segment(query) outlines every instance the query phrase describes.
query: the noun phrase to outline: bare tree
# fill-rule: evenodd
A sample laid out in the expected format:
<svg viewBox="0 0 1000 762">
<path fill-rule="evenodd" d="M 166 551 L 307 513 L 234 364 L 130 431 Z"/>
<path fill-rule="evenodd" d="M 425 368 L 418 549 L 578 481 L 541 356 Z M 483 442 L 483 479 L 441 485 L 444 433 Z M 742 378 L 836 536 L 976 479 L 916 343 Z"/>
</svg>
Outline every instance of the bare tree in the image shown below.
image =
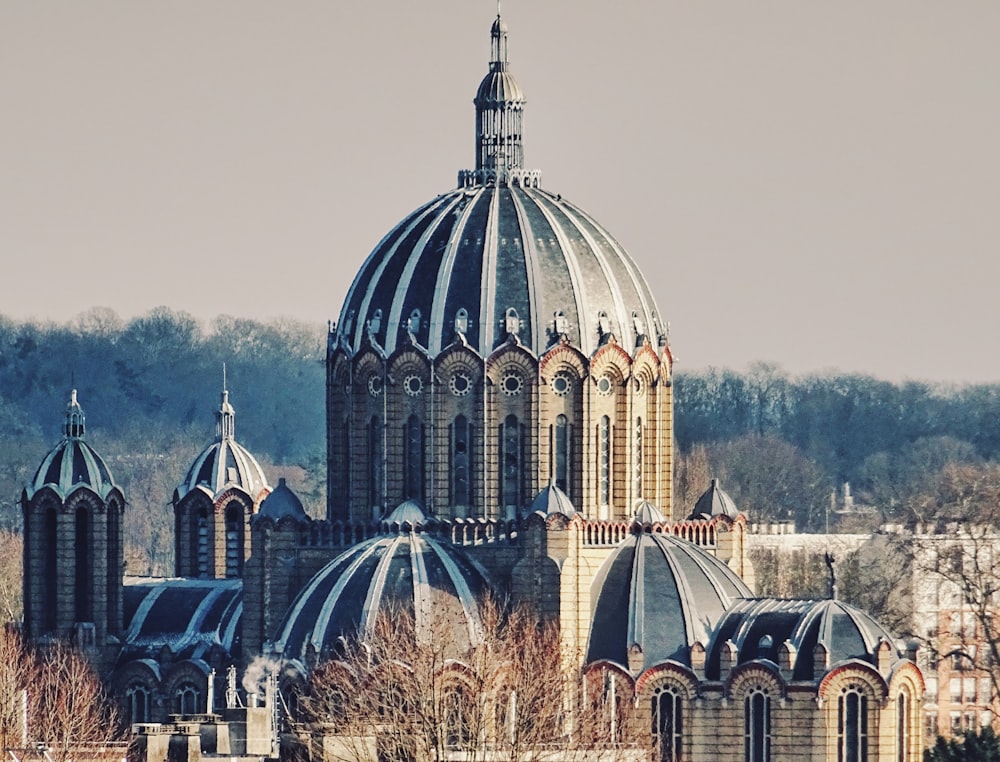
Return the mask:
<svg viewBox="0 0 1000 762">
<path fill-rule="evenodd" d="M 300 729 L 322 743 L 324 759 L 386 760 L 445 759 L 457 755 L 463 760 L 492 759 L 570 760 L 602 748 L 601 759 L 614 759 L 617 755 L 596 721 L 601 710 L 579 703 L 581 680 L 574 661 L 562 652 L 558 630 L 554 625 L 541 623 L 523 607 L 507 612 L 489 602 L 483 607 L 481 642 L 469 648 L 451 621 L 434 620 L 426 637 L 417 634 L 410 615 L 401 611 L 380 615 L 372 628 L 362 635 L 342 640 L 337 657 L 320 663 L 312 670 L 306 692 L 300 702 Z"/>
<path fill-rule="evenodd" d="M 48 748 L 50 757 L 57 762 L 73 759 L 120 759 L 123 754 L 123 732 L 114 705 L 106 696 L 98 677 L 83 656 L 64 644 L 55 642 L 36 649 L 25 643 L 13 626 L 0 628 L 0 741 L 4 750 L 21 746 L 23 727 L 22 694 L 27 693 L 27 740 L 31 746 L 41 744 Z"/>
</svg>

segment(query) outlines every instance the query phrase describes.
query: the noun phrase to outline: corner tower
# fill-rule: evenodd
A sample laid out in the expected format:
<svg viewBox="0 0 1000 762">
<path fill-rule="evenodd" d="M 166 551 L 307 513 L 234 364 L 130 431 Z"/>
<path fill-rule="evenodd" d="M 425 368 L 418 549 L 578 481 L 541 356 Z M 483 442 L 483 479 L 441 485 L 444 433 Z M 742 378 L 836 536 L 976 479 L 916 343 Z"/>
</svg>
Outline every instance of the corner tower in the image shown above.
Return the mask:
<svg viewBox="0 0 1000 762">
<path fill-rule="evenodd" d="M 175 566 L 177 576 L 216 579 L 241 577 L 251 547 L 249 519 L 258 512 L 261 502 L 271 491 L 259 462 L 235 440 L 235 411 L 229 401 L 227 389 L 223 388 L 220 407 L 216 414 L 216 439 L 196 457 L 182 483 L 174 490 L 173 501 L 175 517 Z"/>
<path fill-rule="evenodd" d="M 122 595 L 123 551 L 122 521 L 125 502 L 123 492 L 115 483 L 104 459 L 84 441 L 85 415 L 74 388 L 67 406 L 63 439 L 47 454 L 22 494 L 24 533 L 24 621 L 26 633 L 32 639 L 48 637 L 72 639 L 79 647 L 87 650 L 106 645 L 109 637 L 120 636 L 122 628 Z"/>
<path fill-rule="evenodd" d="M 507 27 L 499 15 L 492 25 L 489 69 L 476 91 L 476 168 L 459 172 L 458 187 L 421 206 L 386 235 L 364 263 L 329 334 L 327 364 L 328 466 L 328 518 L 335 520 L 377 520 L 405 500 L 416 500 L 429 514 L 443 518 L 513 518 L 525 511 L 534 496 L 550 482 L 564 492 L 585 518 L 628 520 L 638 500 L 653 501 L 670 516 L 672 464 L 671 357 L 666 329 L 649 288 L 625 249 L 591 216 L 560 195 L 542 190 L 540 171 L 524 168 L 524 93 L 510 71 Z"/>
</svg>

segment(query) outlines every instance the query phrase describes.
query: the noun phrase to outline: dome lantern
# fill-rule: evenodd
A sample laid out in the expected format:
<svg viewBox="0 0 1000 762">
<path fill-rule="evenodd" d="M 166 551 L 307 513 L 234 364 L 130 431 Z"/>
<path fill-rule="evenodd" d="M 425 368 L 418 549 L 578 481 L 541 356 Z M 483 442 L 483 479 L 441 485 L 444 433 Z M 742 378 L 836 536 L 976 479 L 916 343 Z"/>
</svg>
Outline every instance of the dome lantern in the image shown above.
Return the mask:
<svg viewBox="0 0 1000 762">
<path fill-rule="evenodd" d="M 488 72 L 480 83 L 474 101 L 476 112 L 476 170 L 464 170 L 459 173 L 459 187 L 486 185 L 539 187 L 541 174 L 538 170 L 524 169 L 523 127 L 524 95 L 519 85 L 509 70 L 508 45 L 508 28 L 501 18 L 498 7 L 498 14 L 491 28 L 491 56 Z"/>
<path fill-rule="evenodd" d="M 78 439 L 83 438 L 85 431 L 85 414 L 77 399 L 77 389 L 72 389 L 66 412 L 65 434 L 67 438 Z"/>
</svg>

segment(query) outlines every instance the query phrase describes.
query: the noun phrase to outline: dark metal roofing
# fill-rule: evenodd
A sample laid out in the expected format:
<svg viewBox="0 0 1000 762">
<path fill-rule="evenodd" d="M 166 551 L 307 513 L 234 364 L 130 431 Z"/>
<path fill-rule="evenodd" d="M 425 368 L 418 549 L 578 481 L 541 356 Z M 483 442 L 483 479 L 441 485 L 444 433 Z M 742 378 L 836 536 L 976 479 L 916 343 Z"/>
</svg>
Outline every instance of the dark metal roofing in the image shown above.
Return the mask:
<svg viewBox="0 0 1000 762">
<path fill-rule="evenodd" d="M 570 518 L 577 512 L 568 496 L 552 482 L 551 482 L 536 495 L 529 508 L 529 512 L 538 512 L 545 516 L 560 514 Z"/>
<path fill-rule="evenodd" d="M 321 653 L 329 652 L 341 636 L 350 637 L 373 625 L 379 612 L 391 612 L 396 606 L 414 619 L 418 637 L 429 638 L 442 622 L 454 628 L 457 643 L 478 644 L 481 634 L 479 602 L 489 587 L 484 575 L 458 550 L 415 532 L 374 538 L 350 548 L 321 569 L 299 594 L 276 633 L 272 650 L 286 659 L 302 659 L 310 647 Z"/>
<path fill-rule="evenodd" d="M 276 522 L 285 519 L 293 519 L 299 521 L 308 521 L 309 517 L 306 513 L 301 501 L 287 485 L 284 477 L 279 479 L 278 486 L 262 501 L 257 517 L 262 518 L 268 518 Z"/>
<path fill-rule="evenodd" d="M 673 660 L 690 665 L 689 647 L 696 642 L 707 645 L 714 627 L 729 606 L 738 599 L 752 597 L 752 593 L 737 575 L 723 563 L 691 543 L 669 535 L 636 533 L 615 550 L 602 566 L 592 586 L 592 620 L 586 660 L 592 662 L 604 659 L 629 667 L 628 652 L 636 647 L 641 651 L 644 668 L 666 660 Z"/>
<path fill-rule="evenodd" d="M 559 338 L 555 330 L 555 313 L 562 312 L 569 340 L 589 356 L 599 347 L 601 315 L 624 347 L 635 346 L 638 332 L 656 342 L 665 331 L 648 286 L 624 248 L 589 215 L 560 196 L 539 189 L 482 185 L 446 192 L 409 215 L 384 237 L 362 266 L 344 302 L 336 333 L 354 352 L 360 349 L 370 328 L 375 342 L 389 354 L 406 343 L 411 330 L 417 342 L 434 356 L 456 339 L 456 319 L 462 309 L 468 317 L 464 335 L 471 346 L 486 357 L 505 340 L 504 319 L 508 309 L 513 309 L 520 321 L 520 342 L 539 355 Z"/>
<path fill-rule="evenodd" d="M 26 489 L 26 494 L 29 499 L 44 487 L 52 488 L 62 500 L 78 488 L 87 487 L 104 499 L 116 486 L 109 469 L 102 457 L 82 439 L 71 437 L 64 439 L 46 454 Z"/>
<path fill-rule="evenodd" d="M 740 512 L 732 499 L 721 487 L 718 479 L 712 479 L 709 489 L 698 499 L 690 518 L 710 517 L 720 515 L 735 519 Z"/>
<path fill-rule="evenodd" d="M 827 650 L 829 666 L 851 659 L 858 659 L 877 665 L 876 649 L 881 639 L 890 642 L 897 658 L 901 658 L 892 634 L 868 614 L 848 604 L 834 600 L 794 600 L 760 599 L 739 602 L 730 609 L 720 623 L 708 651 L 706 662 L 706 676 L 710 679 L 718 679 L 722 644 L 730 640 L 737 649 L 739 664 L 761 658 L 777 662 L 778 650 L 786 640 L 793 646 L 796 654 L 793 669 L 793 680 L 815 680 L 823 676 L 814 673 L 814 648 L 821 642 Z"/>
<path fill-rule="evenodd" d="M 123 659 L 156 657 L 165 645 L 179 658 L 201 658 L 212 646 L 218 646 L 231 656 L 239 656 L 239 630 L 242 614 L 242 580 L 159 579 L 126 578 L 123 593 L 125 629 Z"/>
</svg>

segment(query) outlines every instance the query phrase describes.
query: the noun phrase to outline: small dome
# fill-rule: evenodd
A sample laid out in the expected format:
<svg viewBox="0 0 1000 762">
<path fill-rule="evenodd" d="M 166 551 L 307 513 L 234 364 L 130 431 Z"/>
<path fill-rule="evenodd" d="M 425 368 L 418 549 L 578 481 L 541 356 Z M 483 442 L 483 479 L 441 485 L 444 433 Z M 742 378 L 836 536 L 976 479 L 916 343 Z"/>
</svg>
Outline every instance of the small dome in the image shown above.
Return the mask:
<svg viewBox="0 0 1000 762">
<path fill-rule="evenodd" d="M 718 479 L 712 479 L 709 489 L 699 498 L 689 519 L 710 518 L 717 515 L 722 515 L 732 519 L 736 518 L 740 512 L 732 499 L 721 487 Z"/>
<path fill-rule="evenodd" d="M 733 602 L 754 595 L 739 577 L 723 563 L 691 543 L 669 535 L 637 533 L 620 545 L 605 562 L 595 578 L 592 588 L 593 613 L 586 661 L 611 660 L 635 672 L 666 660 L 672 660 L 690 666 L 690 648 L 695 642 L 708 643 L 714 626 Z M 641 668 L 629 659 L 630 652 L 641 657 Z"/>
<path fill-rule="evenodd" d="M 244 491 L 256 502 L 270 488 L 261 467 L 252 454 L 234 440 L 223 440 L 210 445 L 197 456 L 177 490 L 177 500 L 181 499 L 192 490 L 203 489 L 214 498 L 229 488 L 236 487 Z"/>
<path fill-rule="evenodd" d="M 568 496 L 551 481 L 548 486 L 542 489 L 533 500 L 529 509 L 529 513 L 540 513 L 546 516 L 561 514 L 570 519 L 577 512 Z"/>
<path fill-rule="evenodd" d="M 760 659 L 777 660 L 776 649 L 787 640 L 793 646 L 796 654 L 793 669 L 793 680 L 815 680 L 823 676 L 814 672 L 814 650 L 819 643 L 827 649 L 829 666 L 852 659 L 859 659 L 877 666 L 876 648 L 882 640 L 892 644 L 895 659 L 902 658 L 889 631 L 866 613 L 848 604 L 834 600 L 793 600 L 762 599 L 739 602 L 730 609 L 720 623 L 707 656 L 706 667 L 708 679 L 718 679 L 721 644 L 731 640 L 737 650 L 739 663 Z"/>
<path fill-rule="evenodd" d="M 392 511 L 383 518 L 381 522 L 383 526 L 390 526 L 394 524 L 400 526 L 404 524 L 408 524 L 415 529 L 427 525 L 429 521 L 419 501 L 412 499 L 408 499 L 401 503 Z"/>
<path fill-rule="evenodd" d="M 647 501 L 642 501 L 638 504 L 636 513 L 633 520 L 636 523 L 641 525 L 661 523 L 665 522 L 666 518 L 657 506 L 651 502 Z"/>
<path fill-rule="evenodd" d="M 494 103 L 506 103 L 525 102 L 524 93 L 514 77 L 509 71 L 490 71 L 482 80 L 477 90 L 476 101 L 483 104 Z"/>
<path fill-rule="evenodd" d="M 304 509 L 301 501 L 287 485 L 284 477 L 279 479 L 278 485 L 261 503 L 258 516 L 262 518 L 268 518 L 276 522 L 288 518 L 300 521 L 308 521 L 309 517 Z"/>
<path fill-rule="evenodd" d="M 103 458 L 83 440 L 85 429 L 85 418 L 83 410 L 77 400 L 77 392 L 74 388 L 67 406 L 63 440 L 47 453 L 25 491 L 28 500 L 44 487 L 52 488 L 62 500 L 78 488 L 85 487 L 96 493 L 103 500 L 116 486 L 109 469 Z"/>
<path fill-rule="evenodd" d="M 414 619 L 418 638 L 431 639 L 436 626 L 446 623 L 457 628 L 456 640 L 463 649 L 480 643 L 482 628 L 478 602 L 489 589 L 485 576 L 464 556 L 455 549 L 423 534 L 406 533 L 372 539 L 350 548 L 321 569 L 301 591 L 277 631 L 273 652 L 285 659 L 304 659 L 310 647 L 320 654 L 331 652 L 339 637 L 350 637 L 372 626 L 379 613 L 391 612 L 395 605 Z"/>
<path fill-rule="evenodd" d="M 197 456 L 175 494 L 175 503 L 197 488 L 203 490 L 214 499 L 226 490 L 234 487 L 243 490 L 255 503 L 271 491 L 262 468 L 252 454 L 235 441 L 234 426 L 235 412 L 228 399 L 228 391 L 223 389 L 220 408 L 216 413 L 216 437 L 214 442 L 207 447 Z"/>
</svg>

